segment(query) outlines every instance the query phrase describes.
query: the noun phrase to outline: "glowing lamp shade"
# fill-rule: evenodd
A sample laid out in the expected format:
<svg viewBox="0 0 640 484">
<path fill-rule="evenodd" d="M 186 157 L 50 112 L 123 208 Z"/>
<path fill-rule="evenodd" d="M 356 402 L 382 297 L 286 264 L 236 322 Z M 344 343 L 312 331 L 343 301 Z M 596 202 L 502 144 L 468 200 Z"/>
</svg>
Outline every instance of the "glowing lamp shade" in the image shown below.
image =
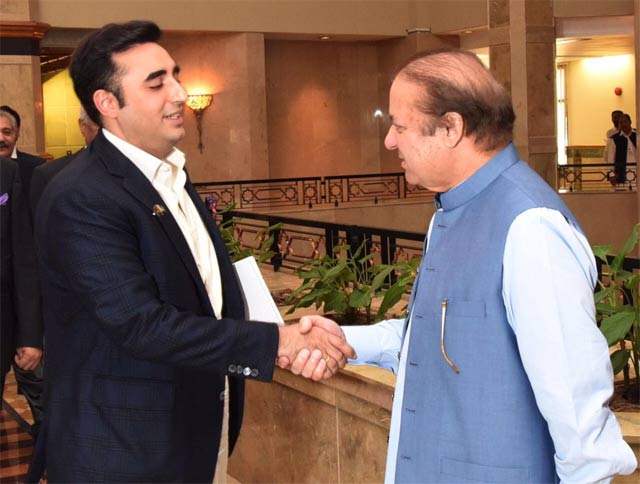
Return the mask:
<svg viewBox="0 0 640 484">
<path fill-rule="evenodd" d="M 193 110 L 196 117 L 197 130 L 198 136 L 198 148 L 201 154 L 204 147 L 202 141 L 202 118 L 204 110 L 211 105 L 213 98 L 213 94 L 189 94 L 186 103 L 189 108 Z"/>
<path fill-rule="evenodd" d="M 195 112 L 204 110 L 209 107 L 211 103 L 213 98 L 213 94 L 189 94 L 186 104 L 191 109 Z"/>
</svg>

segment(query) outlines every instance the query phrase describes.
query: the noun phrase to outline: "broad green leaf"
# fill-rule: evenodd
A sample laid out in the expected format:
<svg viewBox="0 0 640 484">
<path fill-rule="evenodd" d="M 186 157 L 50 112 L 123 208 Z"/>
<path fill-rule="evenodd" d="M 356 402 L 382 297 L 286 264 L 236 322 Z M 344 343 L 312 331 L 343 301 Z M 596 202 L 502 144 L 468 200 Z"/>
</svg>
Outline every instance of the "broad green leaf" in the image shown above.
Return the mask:
<svg viewBox="0 0 640 484">
<path fill-rule="evenodd" d="M 322 279 L 326 281 L 326 280 L 333 279 L 339 275 L 346 268 L 346 264 L 342 262 L 340 262 L 334 267 L 332 267 L 328 270 L 326 272 L 323 276 Z"/>
<path fill-rule="evenodd" d="M 596 309 L 597 313 L 600 313 L 606 315 L 610 315 L 617 312 L 617 309 L 606 303 L 597 303 L 596 305 Z"/>
<path fill-rule="evenodd" d="M 353 283 L 357 282 L 358 278 L 357 279 L 356 274 L 347 267 L 346 267 L 344 271 L 340 275 L 343 281 L 346 282 Z"/>
<path fill-rule="evenodd" d="M 347 306 L 343 295 L 339 293 L 335 292 L 326 297 L 324 300 L 324 308 L 325 312 L 329 312 L 334 311 L 340 314 L 344 314 L 346 310 Z"/>
<path fill-rule="evenodd" d="M 305 281 L 304 283 L 297 288 L 292 291 L 288 297 L 287 300 L 288 301 L 294 298 L 311 287 L 312 287 L 313 283 L 312 281 Z"/>
<path fill-rule="evenodd" d="M 374 292 L 378 290 L 385 282 L 392 271 L 393 271 L 393 267 L 389 266 L 387 268 L 382 270 L 378 272 L 373 281 L 371 285 L 371 290 Z"/>
<path fill-rule="evenodd" d="M 321 274 L 319 269 L 313 269 L 311 270 L 297 273 L 299 277 L 304 280 L 317 279 L 321 277 Z"/>
<path fill-rule="evenodd" d="M 595 256 L 606 264 L 608 263 L 607 256 L 609 254 L 613 252 L 613 249 L 611 245 L 597 245 L 592 247 L 592 250 Z"/>
<path fill-rule="evenodd" d="M 609 346 L 610 346 L 625 338 L 633 323 L 634 319 L 634 313 L 630 311 L 621 311 L 603 319 L 600 328 L 601 331 L 605 337 Z"/>
<path fill-rule="evenodd" d="M 365 308 L 371 305 L 371 294 L 367 291 L 359 290 L 355 290 L 351 295 L 349 302 L 349 306 L 355 308 Z"/>
<path fill-rule="evenodd" d="M 376 319 L 378 316 L 382 316 L 401 299 L 404 293 L 404 287 L 397 285 L 393 285 L 386 291 L 385 291 L 383 299 L 379 308 L 377 312 Z"/>
<path fill-rule="evenodd" d="M 617 291 L 617 286 L 611 286 L 607 288 L 599 291 L 594 294 L 594 299 L 596 303 L 602 302 L 605 299 L 614 297 Z"/>
<path fill-rule="evenodd" d="M 624 261 L 624 258 L 632 252 L 638 243 L 638 239 L 639 237 L 638 233 L 640 224 L 636 224 L 633 228 L 630 235 L 623 245 L 622 249 L 618 253 L 614 259 L 610 267 L 615 272 L 621 271 L 620 270 Z"/>
<path fill-rule="evenodd" d="M 328 288 L 316 287 L 308 292 L 306 295 L 302 297 L 299 304 L 305 304 L 309 301 L 318 303 L 324 297 L 332 291 Z M 308 305 L 301 307 L 308 307 L 309 303 Z"/>
<path fill-rule="evenodd" d="M 624 350 L 620 349 L 611 354 L 611 361 L 613 369 L 613 374 L 616 375 L 622 371 L 629 361 L 630 355 L 630 351 L 626 349 Z"/>
</svg>

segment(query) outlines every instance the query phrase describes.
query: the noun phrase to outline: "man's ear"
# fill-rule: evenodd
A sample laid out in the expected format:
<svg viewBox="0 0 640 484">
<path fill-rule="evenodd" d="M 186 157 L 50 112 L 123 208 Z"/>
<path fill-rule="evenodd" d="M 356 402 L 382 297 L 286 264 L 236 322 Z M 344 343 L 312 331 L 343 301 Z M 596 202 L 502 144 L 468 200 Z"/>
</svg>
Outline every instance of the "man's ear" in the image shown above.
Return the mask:
<svg viewBox="0 0 640 484">
<path fill-rule="evenodd" d="M 120 106 L 118 101 L 114 94 L 103 89 L 99 89 L 94 92 L 93 97 L 93 101 L 100 114 L 105 118 L 116 118 L 120 110 Z"/>
<path fill-rule="evenodd" d="M 464 120 L 460 114 L 456 112 L 448 112 L 443 115 L 442 120 L 445 130 L 445 143 L 447 147 L 452 148 L 457 146 L 464 136 Z"/>
</svg>

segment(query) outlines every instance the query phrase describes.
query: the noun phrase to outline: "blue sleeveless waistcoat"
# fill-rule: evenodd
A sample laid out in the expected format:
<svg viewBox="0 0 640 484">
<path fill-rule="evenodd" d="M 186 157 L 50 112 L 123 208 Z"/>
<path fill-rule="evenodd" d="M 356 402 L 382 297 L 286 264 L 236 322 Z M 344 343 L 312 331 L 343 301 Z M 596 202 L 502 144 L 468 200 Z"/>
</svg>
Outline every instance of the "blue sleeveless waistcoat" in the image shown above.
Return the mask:
<svg viewBox="0 0 640 484">
<path fill-rule="evenodd" d="M 502 266 L 505 243 L 509 228 L 518 215 L 531 208 L 546 207 L 560 211 L 573 225 L 578 223 L 554 191 L 519 158 L 513 145 L 509 145 L 462 184 L 440 195 L 436 203 L 439 207 L 432 225 L 428 250 L 422 262 L 411 307 L 411 334 L 409 343 L 396 470 L 396 483 L 443 482 L 540 483 L 557 482 L 554 461 L 554 449 L 547 425 L 536 405 L 534 395 L 520 358 L 514 333 L 507 320 L 502 294 Z M 447 353 L 461 372 L 457 375 L 443 358 L 440 352 L 442 299 L 447 299 L 445 339 Z"/>
</svg>

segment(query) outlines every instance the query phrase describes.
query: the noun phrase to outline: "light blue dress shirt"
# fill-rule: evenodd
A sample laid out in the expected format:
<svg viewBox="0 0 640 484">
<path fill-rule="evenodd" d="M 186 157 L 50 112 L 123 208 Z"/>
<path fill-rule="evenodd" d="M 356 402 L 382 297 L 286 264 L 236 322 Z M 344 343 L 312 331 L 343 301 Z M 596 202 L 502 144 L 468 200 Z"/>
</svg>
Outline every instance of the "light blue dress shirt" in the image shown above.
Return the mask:
<svg viewBox="0 0 640 484">
<path fill-rule="evenodd" d="M 509 323 L 514 330 L 523 364 L 533 389 L 538 407 L 548 424 L 556 452 L 555 459 L 557 473 L 563 483 L 608 483 L 617 474 L 631 474 L 637 465 L 634 453 L 622 438 L 620 428 L 607 403 L 613 392 L 612 371 L 607 344 L 596 325 L 593 292 L 597 276 L 594 258 L 586 238 L 566 221 L 562 213 L 546 208 L 535 208 L 524 212 L 515 219 L 508 233 L 503 260 L 503 298 Z M 356 351 L 359 359 L 349 363 L 379 365 L 398 374 L 393 404 L 385 482 L 394 483 L 404 384 L 406 353 L 411 330 L 410 324 L 401 349 L 404 320 L 394 319 L 371 326 L 343 326 L 348 341 Z"/>
</svg>

